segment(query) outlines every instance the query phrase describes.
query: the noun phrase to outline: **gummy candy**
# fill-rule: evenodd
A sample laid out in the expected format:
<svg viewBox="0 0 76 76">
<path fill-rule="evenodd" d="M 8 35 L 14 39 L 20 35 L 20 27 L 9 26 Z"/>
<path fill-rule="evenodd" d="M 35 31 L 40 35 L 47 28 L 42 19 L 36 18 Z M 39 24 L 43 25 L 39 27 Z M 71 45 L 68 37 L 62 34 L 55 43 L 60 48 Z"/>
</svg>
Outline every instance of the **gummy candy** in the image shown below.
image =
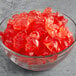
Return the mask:
<svg viewBox="0 0 76 76">
<path fill-rule="evenodd" d="M 74 41 L 72 33 L 69 30 L 67 26 L 66 28 L 66 25 L 68 21 L 65 17 L 59 14 L 59 12 L 54 12 L 53 13 L 52 8 L 48 7 L 49 8 L 45 8 L 43 12 L 38 11 L 34 10 L 31 11 L 27 13 L 28 12 L 23 12 L 19 14 L 15 14 L 8 20 L 6 30 L 5 28 L 4 32 L 0 32 L 0 37 L 2 38 L 3 42 L 5 45 L 7 47 L 15 52 L 16 52 L 23 55 L 32 56 L 44 56 L 42 57 L 46 56 L 56 54 L 62 51 L 70 46 L 73 42 Z M 33 65 L 38 64 L 36 65 L 45 64 L 46 62 L 46 60 L 52 62 L 56 60 L 57 59 L 57 55 L 53 55 L 55 56 L 43 59 L 36 59 L 32 58 L 27 59 L 26 57 L 25 62 L 30 65 L 32 64 Z"/>
</svg>

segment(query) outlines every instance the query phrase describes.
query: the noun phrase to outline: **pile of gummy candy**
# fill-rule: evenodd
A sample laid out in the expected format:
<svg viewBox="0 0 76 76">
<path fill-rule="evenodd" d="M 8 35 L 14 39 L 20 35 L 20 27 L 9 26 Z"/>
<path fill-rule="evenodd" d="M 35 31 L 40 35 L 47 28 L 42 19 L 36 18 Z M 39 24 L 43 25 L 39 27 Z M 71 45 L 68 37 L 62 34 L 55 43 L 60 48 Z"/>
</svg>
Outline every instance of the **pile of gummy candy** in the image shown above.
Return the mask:
<svg viewBox="0 0 76 76">
<path fill-rule="evenodd" d="M 8 21 L 6 29 L 5 29 L 3 33 L 2 31 L 0 35 L 2 35 L 2 40 L 5 46 L 17 53 L 24 55 L 31 56 L 45 56 L 50 55 L 61 52 L 62 51 L 67 48 L 72 44 L 74 40 L 72 34 L 66 26 L 66 25 L 68 21 L 68 20 L 59 14 L 59 12 L 52 12 L 52 10 L 49 6 L 48 8 L 45 8 L 43 12 L 38 11 L 34 10 L 31 11 L 27 13 L 28 12 L 23 12 L 19 14 L 14 14 Z"/>
</svg>

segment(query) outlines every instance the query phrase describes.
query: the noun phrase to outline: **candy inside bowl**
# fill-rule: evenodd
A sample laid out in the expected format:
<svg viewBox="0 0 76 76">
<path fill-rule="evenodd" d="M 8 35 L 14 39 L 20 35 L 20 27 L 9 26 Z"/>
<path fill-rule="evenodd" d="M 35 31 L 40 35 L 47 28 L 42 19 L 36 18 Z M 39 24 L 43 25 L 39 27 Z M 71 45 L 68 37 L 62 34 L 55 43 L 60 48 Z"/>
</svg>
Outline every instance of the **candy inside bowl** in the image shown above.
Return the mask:
<svg viewBox="0 0 76 76">
<path fill-rule="evenodd" d="M 70 50 L 72 50 L 73 45 L 75 45 L 76 37 L 76 26 L 72 19 L 66 15 L 64 14 L 60 14 L 57 12 L 53 12 L 51 8 L 49 7 L 47 8 L 45 8 L 43 12 L 40 12 L 40 10 L 33 10 L 29 12 L 28 13 L 24 11 L 20 12 L 18 11 L 13 13 L 15 14 L 11 15 L 4 20 L 2 22 L 0 28 L 0 34 L 1 40 L 0 42 L 3 47 L 6 54 L 13 62 L 22 67 L 29 70 L 37 71 L 46 70 L 51 68 L 57 64 L 67 56 Z"/>
</svg>

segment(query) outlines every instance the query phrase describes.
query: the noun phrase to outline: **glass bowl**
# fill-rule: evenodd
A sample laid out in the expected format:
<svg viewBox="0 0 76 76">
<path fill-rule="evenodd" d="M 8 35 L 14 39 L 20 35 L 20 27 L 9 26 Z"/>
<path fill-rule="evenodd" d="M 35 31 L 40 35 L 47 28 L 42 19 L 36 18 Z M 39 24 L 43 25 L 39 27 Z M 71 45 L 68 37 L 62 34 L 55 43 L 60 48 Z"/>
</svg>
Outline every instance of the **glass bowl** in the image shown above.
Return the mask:
<svg viewBox="0 0 76 76">
<path fill-rule="evenodd" d="M 19 54 L 8 48 L 4 45 L 1 39 L 0 38 L 0 42 L 5 52 L 9 59 L 15 63 L 16 64 L 23 68 L 34 71 L 41 71 L 53 68 L 55 66 L 63 60 L 69 53 L 72 49 L 75 44 L 76 46 L 75 42 L 76 44 L 76 25 L 74 21 L 68 16 L 64 14 L 61 14 L 65 16 L 64 17 L 68 19 L 68 22 L 66 26 L 67 26 L 72 33 L 74 38 L 74 41 L 71 46 L 70 46 L 66 49 L 60 52 L 53 55 L 45 56 L 27 56 Z M 6 29 L 8 19 L 10 18 L 12 14 L 15 14 L 20 12 L 21 11 L 21 12 L 25 11 L 29 11 L 28 10 L 17 10 L 19 11 L 15 11 L 11 13 L 8 17 L 4 18 L 4 20 L 2 20 L 1 24 L 0 22 L 0 31 L 4 31 L 5 27 Z M 41 11 L 43 10 L 40 9 L 35 9 Z"/>
</svg>

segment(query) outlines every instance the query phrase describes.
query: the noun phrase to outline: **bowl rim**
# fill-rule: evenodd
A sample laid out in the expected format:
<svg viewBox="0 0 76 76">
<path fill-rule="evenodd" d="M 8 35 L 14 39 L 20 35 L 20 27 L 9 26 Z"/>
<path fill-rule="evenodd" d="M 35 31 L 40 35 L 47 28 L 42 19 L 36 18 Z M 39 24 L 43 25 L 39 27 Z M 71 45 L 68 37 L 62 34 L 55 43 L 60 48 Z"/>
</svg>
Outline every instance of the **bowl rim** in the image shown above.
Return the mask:
<svg viewBox="0 0 76 76">
<path fill-rule="evenodd" d="M 30 56 L 22 55 L 18 53 L 17 53 L 10 49 L 5 46 L 1 40 L 0 39 L 0 43 L 5 49 L 6 50 L 7 50 L 15 54 L 16 55 L 23 57 L 30 58 L 44 58 L 51 57 L 55 55 L 58 55 L 63 53 L 70 48 L 76 43 L 76 37 L 74 41 L 68 48 L 67 48 L 62 51 L 61 52 L 50 55 L 44 56 Z M 65 14 L 60 12 L 62 14 L 71 20 L 75 26 L 76 28 L 76 23 L 75 22 L 72 18 Z M 1 25 L 8 17 L 5 17 L 0 23 L 0 27 Z"/>
</svg>

